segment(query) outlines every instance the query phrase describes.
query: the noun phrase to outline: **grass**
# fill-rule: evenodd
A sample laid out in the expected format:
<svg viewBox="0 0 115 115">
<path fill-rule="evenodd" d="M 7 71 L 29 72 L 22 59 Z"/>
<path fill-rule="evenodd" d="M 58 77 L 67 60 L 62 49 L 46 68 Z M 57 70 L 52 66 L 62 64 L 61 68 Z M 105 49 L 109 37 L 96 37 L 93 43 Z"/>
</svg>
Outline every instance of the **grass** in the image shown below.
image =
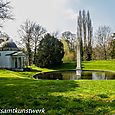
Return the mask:
<svg viewBox="0 0 115 115">
<path fill-rule="evenodd" d="M 93 80 L 95 81 L 87 80 L 67 80 L 62 81 L 60 80 L 36 80 L 32 79 L 32 76 L 37 73 L 42 72 L 47 72 L 56 70 L 61 69 L 75 69 L 75 63 L 69 63 L 61 66 L 57 68 L 52 69 L 47 69 L 45 68 L 43 69 L 32 66 L 33 70 L 34 71 L 28 72 L 17 72 L 6 70 L 0 69 L 0 109 L 18 108 L 19 109 L 40 109 L 44 108 L 45 110 L 45 114 L 48 115 L 77 115 L 75 114 L 82 115 L 86 115 L 90 114 L 99 115 L 110 115 L 115 114 L 115 80 Z M 115 71 L 115 60 L 109 60 L 107 61 L 97 61 L 83 62 L 84 70 L 94 69 L 103 70 L 108 70 Z"/>
<path fill-rule="evenodd" d="M 84 61 L 82 65 L 84 70 L 104 70 L 107 71 L 105 70 L 110 71 L 115 71 L 115 60 L 99 60 L 95 61 Z"/>
<path fill-rule="evenodd" d="M 76 69 L 76 63 L 74 62 L 70 62 L 72 63 L 64 63 L 61 65 L 57 67 L 52 68 L 55 70 L 71 70 Z"/>
<path fill-rule="evenodd" d="M 42 72 L 46 72 L 55 71 L 53 69 L 41 68 L 37 67 L 33 65 L 32 67 L 31 65 L 32 71 L 27 71 L 21 72 L 15 71 L 11 71 L 4 69 L 0 69 L 0 79 L 1 77 L 5 77 L 8 78 L 6 77 L 10 78 L 8 77 L 13 78 L 30 78 L 31 80 L 32 76 L 33 76 L 38 73 Z"/>
<path fill-rule="evenodd" d="M 13 108 L 24 109 L 29 109 L 27 108 L 36 109 L 40 109 L 44 108 L 45 109 L 45 113 L 48 115 L 64 114 L 73 115 L 77 113 L 78 115 L 87 114 L 95 114 L 99 115 L 110 114 L 114 114 L 115 112 L 115 81 L 88 81 L 90 80 L 84 81 L 65 81 L 57 80 L 53 81 L 43 80 L 34 80 L 30 79 L 14 78 L 0 78 L 0 108 L 5 109 Z"/>
<path fill-rule="evenodd" d="M 82 62 L 82 66 L 83 68 L 81 69 L 86 70 L 100 70 L 111 71 L 115 72 L 115 60 L 95 60 L 97 61 L 91 60 L 93 61 L 84 61 Z M 57 67 L 53 69 L 62 70 L 73 70 L 74 69 L 75 71 L 76 67 L 76 62 L 72 62 L 70 63 L 65 63 L 58 67 Z"/>
</svg>

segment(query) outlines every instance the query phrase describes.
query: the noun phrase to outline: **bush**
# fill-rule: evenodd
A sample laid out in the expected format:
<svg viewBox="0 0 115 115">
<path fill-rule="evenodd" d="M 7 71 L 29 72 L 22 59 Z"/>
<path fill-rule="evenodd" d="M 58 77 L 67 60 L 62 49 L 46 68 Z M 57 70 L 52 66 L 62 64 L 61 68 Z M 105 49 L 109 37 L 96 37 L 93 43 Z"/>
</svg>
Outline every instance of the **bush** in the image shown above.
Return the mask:
<svg viewBox="0 0 115 115">
<path fill-rule="evenodd" d="M 37 58 L 35 64 L 37 66 L 41 67 L 45 67 L 49 68 L 54 67 L 61 64 L 62 63 L 62 59 L 64 55 L 64 50 L 63 45 L 58 39 L 53 36 L 49 35 L 51 34 L 46 34 L 42 40 L 40 42 L 39 47 L 37 51 Z"/>
</svg>

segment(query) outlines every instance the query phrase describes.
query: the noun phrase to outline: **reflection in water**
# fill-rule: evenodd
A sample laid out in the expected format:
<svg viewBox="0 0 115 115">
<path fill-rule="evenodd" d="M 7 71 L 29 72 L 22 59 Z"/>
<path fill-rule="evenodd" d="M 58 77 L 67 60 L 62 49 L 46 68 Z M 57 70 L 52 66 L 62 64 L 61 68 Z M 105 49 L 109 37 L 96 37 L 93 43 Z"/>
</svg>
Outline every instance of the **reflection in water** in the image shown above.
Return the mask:
<svg viewBox="0 0 115 115">
<path fill-rule="evenodd" d="M 106 76 L 105 72 L 100 72 L 102 73 L 97 72 L 93 72 L 92 75 L 92 79 L 95 80 L 102 80 L 107 79 Z"/>
<path fill-rule="evenodd" d="M 40 79 L 53 80 L 74 80 L 83 79 L 98 80 L 104 80 L 111 79 L 115 79 L 115 73 L 107 72 L 98 72 L 94 71 L 96 72 L 92 71 L 82 71 L 81 76 L 80 75 L 76 75 L 76 71 L 62 71 L 58 72 L 53 72 L 45 73 L 37 74 L 34 76 L 32 76 L 36 79 Z"/>
<path fill-rule="evenodd" d="M 82 73 L 82 70 L 76 70 L 76 75 L 79 77 L 81 77 Z"/>
<path fill-rule="evenodd" d="M 63 75 L 60 73 L 59 73 L 55 72 L 57 73 L 53 72 L 51 73 L 44 73 L 38 74 L 34 76 L 32 76 L 36 79 L 43 79 L 56 80 L 63 80 Z"/>
</svg>

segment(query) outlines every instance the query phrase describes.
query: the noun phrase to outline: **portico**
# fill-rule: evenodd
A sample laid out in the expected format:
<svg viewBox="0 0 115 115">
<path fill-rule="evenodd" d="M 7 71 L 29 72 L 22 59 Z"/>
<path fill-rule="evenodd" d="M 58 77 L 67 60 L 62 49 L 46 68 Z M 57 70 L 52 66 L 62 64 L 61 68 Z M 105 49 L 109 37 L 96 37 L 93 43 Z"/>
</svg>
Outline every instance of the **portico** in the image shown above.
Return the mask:
<svg viewBox="0 0 115 115">
<path fill-rule="evenodd" d="M 18 48 L 14 42 L 7 42 L 3 45 L 4 46 L 0 48 L 0 68 L 3 68 L 16 70 L 23 71 L 24 66 L 25 68 L 25 63 L 26 55 L 20 50 Z"/>
<path fill-rule="evenodd" d="M 12 55 L 11 54 L 12 62 L 12 67 L 15 68 L 19 69 L 24 68 L 25 64 L 24 63 L 24 57 L 25 57 L 24 53 L 20 52 L 19 52 L 17 53 L 16 53 Z"/>
</svg>

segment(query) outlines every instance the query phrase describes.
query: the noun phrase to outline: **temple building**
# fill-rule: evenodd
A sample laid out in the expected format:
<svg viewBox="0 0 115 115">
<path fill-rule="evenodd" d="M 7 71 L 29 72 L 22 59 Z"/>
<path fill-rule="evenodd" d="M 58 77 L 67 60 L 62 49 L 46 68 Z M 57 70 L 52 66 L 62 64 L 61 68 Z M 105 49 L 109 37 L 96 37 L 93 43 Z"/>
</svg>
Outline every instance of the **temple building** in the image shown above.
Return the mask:
<svg viewBox="0 0 115 115">
<path fill-rule="evenodd" d="M 12 69 L 19 70 L 23 71 L 23 69 L 25 65 L 25 61 L 26 57 L 24 53 L 20 50 L 19 49 L 16 44 L 12 41 L 8 41 L 6 42 L 2 45 L 0 47 L 0 68 Z"/>
</svg>

